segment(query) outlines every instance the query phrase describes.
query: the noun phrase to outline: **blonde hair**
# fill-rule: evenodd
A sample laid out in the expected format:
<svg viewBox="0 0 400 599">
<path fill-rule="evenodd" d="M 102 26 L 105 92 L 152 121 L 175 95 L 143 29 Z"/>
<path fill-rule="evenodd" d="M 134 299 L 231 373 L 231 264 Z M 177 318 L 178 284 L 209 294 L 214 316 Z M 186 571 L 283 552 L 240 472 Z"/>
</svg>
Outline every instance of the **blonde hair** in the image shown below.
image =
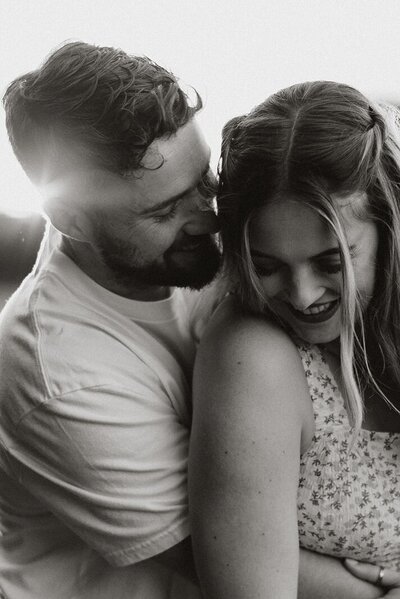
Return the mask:
<svg viewBox="0 0 400 599">
<path fill-rule="evenodd" d="M 273 319 L 277 319 L 265 298 L 251 259 L 248 234 L 250 221 L 264 205 L 288 195 L 316 210 L 337 238 L 342 262 L 341 344 L 341 367 L 345 398 L 351 423 L 357 431 L 363 420 L 362 380 L 369 381 L 384 399 L 389 402 L 382 387 L 383 375 L 389 373 L 392 380 L 400 387 L 400 369 L 398 351 L 400 344 L 400 219 L 400 149 L 397 111 L 393 108 L 376 106 L 355 89 L 343 84 L 321 81 L 295 85 L 273 95 L 246 115 L 230 120 L 224 128 L 219 174 L 220 178 L 218 201 L 226 275 L 235 287 L 237 297 L 244 310 L 266 314 Z M 375 291 L 366 312 L 362 314 L 339 204 L 334 197 L 363 192 L 365 201 L 354 206 L 356 217 L 376 222 L 379 236 Z M 368 363 L 368 343 L 373 343 L 381 349 L 380 367 Z"/>
</svg>

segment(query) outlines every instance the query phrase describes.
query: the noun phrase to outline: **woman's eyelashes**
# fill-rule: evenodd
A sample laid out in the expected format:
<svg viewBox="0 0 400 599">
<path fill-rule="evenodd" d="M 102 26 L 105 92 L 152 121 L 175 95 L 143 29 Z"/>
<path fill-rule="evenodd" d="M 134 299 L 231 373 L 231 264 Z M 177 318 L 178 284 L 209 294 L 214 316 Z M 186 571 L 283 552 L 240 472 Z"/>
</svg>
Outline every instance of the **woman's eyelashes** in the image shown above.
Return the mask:
<svg viewBox="0 0 400 599">
<path fill-rule="evenodd" d="M 319 263 L 317 266 L 318 270 L 321 272 L 329 274 L 334 274 L 338 273 L 342 271 L 342 265 L 341 261 L 337 261 L 333 262 L 329 262 Z"/>
<path fill-rule="evenodd" d="M 343 269 L 343 264 L 340 258 L 328 260 L 320 260 L 318 268 L 321 272 L 325 272 L 329 274 L 335 274 L 341 272 Z M 356 246 L 349 247 L 349 252 L 351 261 L 355 260 L 357 253 Z"/>
<path fill-rule="evenodd" d="M 315 271 L 324 274 L 337 274 L 343 271 L 343 263 L 341 259 L 339 250 L 337 251 L 331 251 L 325 252 L 330 255 L 324 255 L 322 254 L 309 259 L 308 261 L 312 266 Z M 274 261 L 272 257 L 268 259 L 257 258 L 254 255 L 253 260 L 253 264 L 256 274 L 260 277 L 269 277 L 286 270 L 289 268 L 285 263 L 278 260 Z M 351 245 L 348 249 L 351 261 L 353 262 L 357 257 L 357 248 L 355 245 Z"/>
<path fill-rule="evenodd" d="M 270 265 L 260 264 L 254 263 L 254 267 L 256 272 L 259 277 L 270 277 L 284 269 L 285 269 L 285 265 L 277 263 L 278 264 Z M 336 274 L 342 271 L 342 265 L 341 261 L 329 262 L 324 261 L 324 262 L 319 261 L 314 264 L 315 269 L 322 273 L 331 274 Z"/>
<path fill-rule="evenodd" d="M 257 275 L 260 277 L 268 277 L 273 275 L 277 273 L 278 272 L 280 267 L 278 265 L 272 266 L 268 266 L 260 264 L 254 263 L 253 261 L 253 265 Z"/>
</svg>

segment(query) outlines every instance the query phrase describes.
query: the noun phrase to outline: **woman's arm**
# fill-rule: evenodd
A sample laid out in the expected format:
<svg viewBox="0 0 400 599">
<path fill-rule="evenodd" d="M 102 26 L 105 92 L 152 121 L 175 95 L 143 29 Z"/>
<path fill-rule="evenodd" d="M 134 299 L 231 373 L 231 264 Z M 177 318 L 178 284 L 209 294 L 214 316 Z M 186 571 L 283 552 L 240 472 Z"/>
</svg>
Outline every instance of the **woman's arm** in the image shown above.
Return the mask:
<svg viewBox="0 0 400 599">
<path fill-rule="evenodd" d="M 189 501 L 192 518 L 192 538 L 197 569 L 204 595 L 209 599 L 277 599 L 296 599 L 299 556 L 296 504 L 302 436 L 307 428 L 307 436 L 311 439 L 313 419 L 308 389 L 298 352 L 290 340 L 280 330 L 261 320 L 241 319 L 222 307 L 213 320 L 211 328 L 203 338 L 198 354 L 194 375 L 194 407 L 189 466 Z"/>
</svg>

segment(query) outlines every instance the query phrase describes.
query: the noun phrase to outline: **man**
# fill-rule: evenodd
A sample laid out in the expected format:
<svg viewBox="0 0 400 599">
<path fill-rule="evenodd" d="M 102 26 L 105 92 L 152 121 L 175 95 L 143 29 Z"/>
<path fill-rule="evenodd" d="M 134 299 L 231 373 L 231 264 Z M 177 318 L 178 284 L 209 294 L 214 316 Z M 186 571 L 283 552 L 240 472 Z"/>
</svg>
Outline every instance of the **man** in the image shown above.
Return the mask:
<svg viewBox="0 0 400 599">
<path fill-rule="evenodd" d="M 218 229 L 212 205 L 215 181 L 209 165 L 210 151 L 194 119 L 202 101 L 192 107 L 173 75 L 146 58 L 132 57 L 111 48 L 99 48 L 82 43 L 68 43 L 52 54 L 40 69 L 19 78 L 10 85 L 4 99 L 11 145 L 27 174 L 43 192 L 48 219 L 61 234 L 61 243 L 24 282 L 2 315 L 0 374 L 1 420 L 1 506 L 3 513 L 0 566 L 0 585 L 6 598 L 53 599 L 74 597 L 153 598 L 198 596 L 198 588 L 180 578 L 168 566 L 171 555 L 176 569 L 189 567 L 183 560 L 189 533 L 186 486 L 191 370 L 197 341 L 212 302 L 196 291 L 212 280 L 219 266 L 219 254 L 213 235 Z"/>
<path fill-rule="evenodd" d="M 194 118 L 201 102 L 191 107 L 173 75 L 146 58 L 132 57 L 113 49 L 72 42 L 53 53 L 40 69 L 19 78 L 9 86 L 4 101 L 11 144 L 28 177 L 43 191 L 51 235 L 61 239 L 50 252 L 43 251 L 39 263 L 6 306 L 0 317 L 0 487 L 1 491 L 0 592 L 8 599 L 199 599 L 191 554 L 187 506 L 186 473 L 190 419 L 190 380 L 196 344 L 216 300 L 209 284 L 218 270 L 219 254 L 213 237 L 218 225 L 211 205 L 215 181 L 209 167 L 209 151 Z M 314 595 L 307 585 L 321 559 L 303 551 L 300 588 L 309 599 Z M 331 581 L 344 568 L 332 558 Z M 315 597 L 324 598 L 319 589 L 328 587 L 324 569 Z"/>
</svg>

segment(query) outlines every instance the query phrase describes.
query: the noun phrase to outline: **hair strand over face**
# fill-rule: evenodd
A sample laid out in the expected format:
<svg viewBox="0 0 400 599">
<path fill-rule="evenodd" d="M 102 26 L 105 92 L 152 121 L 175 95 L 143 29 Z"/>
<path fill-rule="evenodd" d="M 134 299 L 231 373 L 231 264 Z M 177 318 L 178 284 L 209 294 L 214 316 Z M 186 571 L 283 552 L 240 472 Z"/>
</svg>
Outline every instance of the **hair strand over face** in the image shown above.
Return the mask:
<svg viewBox="0 0 400 599">
<path fill-rule="evenodd" d="M 243 309 L 267 314 L 274 318 L 265 299 L 251 260 L 248 233 L 250 220 L 255 218 L 259 210 L 270 202 L 290 197 L 315 209 L 328 224 L 338 241 L 343 267 L 341 355 L 342 372 L 350 418 L 356 430 L 361 426 L 363 407 L 358 380 L 361 374 L 369 378 L 373 386 L 387 399 L 382 384 L 382 371 L 368 361 L 368 347 L 374 345 L 381 348 L 382 363 L 396 386 L 400 384 L 400 362 L 398 352 L 400 345 L 400 295 L 398 287 L 400 279 L 400 171 L 399 118 L 395 109 L 374 105 L 358 91 L 347 85 L 326 81 L 315 81 L 292 86 L 274 94 L 247 114 L 229 121 L 224 127 L 219 172 L 218 206 L 225 265 L 225 275 L 235 288 Z M 360 312 L 352 265 L 338 203 L 334 198 L 356 194 L 366 197 L 362 205 L 354 206 L 355 215 L 361 219 L 371 219 L 376 223 L 379 233 L 378 260 L 374 295 L 358 326 Z"/>
</svg>

